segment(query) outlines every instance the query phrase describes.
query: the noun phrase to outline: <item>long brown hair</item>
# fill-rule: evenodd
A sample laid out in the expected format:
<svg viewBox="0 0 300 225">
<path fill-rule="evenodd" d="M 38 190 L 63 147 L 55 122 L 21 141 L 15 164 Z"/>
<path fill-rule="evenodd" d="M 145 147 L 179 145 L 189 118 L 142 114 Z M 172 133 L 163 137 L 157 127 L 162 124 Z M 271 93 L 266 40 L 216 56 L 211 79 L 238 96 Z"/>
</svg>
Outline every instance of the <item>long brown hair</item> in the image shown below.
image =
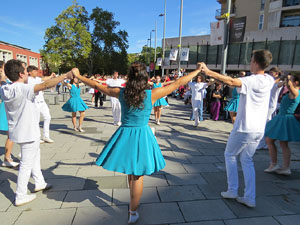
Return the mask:
<svg viewBox="0 0 300 225">
<path fill-rule="evenodd" d="M 136 62 L 132 63 L 129 69 L 128 78 L 124 92 L 124 98 L 126 103 L 131 107 L 135 109 L 140 108 L 144 108 L 144 100 L 146 92 L 145 91 L 148 87 L 148 75 L 146 71 L 146 67 L 144 63 L 139 62 Z"/>
</svg>

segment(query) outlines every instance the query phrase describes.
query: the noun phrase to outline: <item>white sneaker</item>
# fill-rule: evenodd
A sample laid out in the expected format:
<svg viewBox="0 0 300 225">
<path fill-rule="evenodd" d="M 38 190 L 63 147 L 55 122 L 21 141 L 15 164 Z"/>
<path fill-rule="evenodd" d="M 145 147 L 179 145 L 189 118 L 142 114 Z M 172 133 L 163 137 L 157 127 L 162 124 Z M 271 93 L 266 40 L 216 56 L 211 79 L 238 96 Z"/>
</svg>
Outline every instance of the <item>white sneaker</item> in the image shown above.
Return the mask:
<svg viewBox="0 0 300 225">
<path fill-rule="evenodd" d="M 160 120 L 157 120 L 157 125 L 160 125 Z"/>
<path fill-rule="evenodd" d="M 84 130 L 80 127 L 78 127 L 78 131 L 81 132 L 85 132 L 85 130 Z"/>
<path fill-rule="evenodd" d="M 19 163 L 13 161 L 9 162 L 11 161 L 6 161 L 4 160 L 2 164 L 3 167 L 8 167 L 13 168 L 19 166 Z"/>
<path fill-rule="evenodd" d="M 237 198 L 237 202 L 238 202 L 247 206 L 248 207 L 252 208 L 256 207 L 256 204 L 254 203 L 252 203 L 248 200 L 243 197 L 239 197 Z"/>
<path fill-rule="evenodd" d="M 34 194 L 30 194 L 28 195 L 27 195 L 24 197 L 20 199 L 16 198 L 15 201 L 15 206 L 19 206 L 23 205 L 32 201 L 36 198 L 36 195 Z"/>
<path fill-rule="evenodd" d="M 42 139 L 45 141 L 43 142 L 49 143 L 53 143 L 55 141 L 51 140 L 53 139 L 47 138 Z"/>
<path fill-rule="evenodd" d="M 40 144 L 41 144 L 45 142 L 44 140 L 40 140 Z"/>
<path fill-rule="evenodd" d="M 278 173 L 276 174 L 289 176 L 291 175 L 291 171 L 288 167 L 288 169 L 279 169 L 274 172 Z"/>
<path fill-rule="evenodd" d="M 118 121 L 117 126 L 121 126 L 121 124 L 123 123 L 119 122 Z"/>
<path fill-rule="evenodd" d="M 129 211 L 129 217 L 128 224 L 131 224 L 136 223 L 139 218 L 139 215 L 137 211 Z"/>
<path fill-rule="evenodd" d="M 46 183 L 42 186 L 40 187 L 35 187 L 34 192 L 37 192 L 51 189 L 52 188 L 52 184 Z"/>
<path fill-rule="evenodd" d="M 268 173 L 272 173 L 281 168 L 280 167 L 277 163 L 276 165 L 275 165 L 270 168 L 270 167 L 264 170 L 264 172 Z"/>
<path fill-rule="evenodd" d="M 235 199 L 239 196 L 238 195 L 233 193 L 229 191 L 225 191 L 227 192 L 221 192 L 221 196 L 224 198 L 229 199 Z"/>
</svg>

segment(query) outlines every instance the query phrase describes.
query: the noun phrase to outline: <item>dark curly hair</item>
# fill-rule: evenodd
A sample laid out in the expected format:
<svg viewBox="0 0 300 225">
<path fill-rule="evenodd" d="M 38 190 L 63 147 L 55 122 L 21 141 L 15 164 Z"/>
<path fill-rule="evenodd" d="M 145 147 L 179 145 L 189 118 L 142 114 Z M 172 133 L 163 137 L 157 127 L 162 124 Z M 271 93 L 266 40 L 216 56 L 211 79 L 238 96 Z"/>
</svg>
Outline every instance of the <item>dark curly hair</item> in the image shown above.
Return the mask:
<svg viewBox="0 0 300 225">
<path fill-rule="evenodd" d="M 124 92 L 124 97 L 125 101 L 131 108 L 138 109 L 138 108 L 142 109 L 144 108 L 144 104 L 143 104 L 146 92 L 144 91 L 149 87 L 148 84 L 148 74 L 146 71 L 146 67 L 144 63 L 139 62 L 135 62 L 133 63 L 132 63 L 129 69 L 128 78 Z"/>
</svg>

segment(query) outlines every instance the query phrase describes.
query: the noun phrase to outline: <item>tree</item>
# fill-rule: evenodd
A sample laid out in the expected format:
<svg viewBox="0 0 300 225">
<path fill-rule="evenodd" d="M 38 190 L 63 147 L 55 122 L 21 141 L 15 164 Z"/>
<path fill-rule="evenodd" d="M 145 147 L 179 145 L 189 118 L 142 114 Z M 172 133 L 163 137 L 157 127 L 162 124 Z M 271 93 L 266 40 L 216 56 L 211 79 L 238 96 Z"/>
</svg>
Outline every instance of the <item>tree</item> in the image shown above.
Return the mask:
<svg viewBox="0 0 300 225">
<path fill-rule="evenodd" d="M 91 36 L 88 30 L 89 26 L 88 22 L 89 22 L 88 14 L 84 7 L 77 4 L 76 0 L 74 0 L 72 5 L 62 12 L 55 20 L 55 25 L 47 29 L 45 33 L 45 42 L 44 49 L 40 51 L 44 62 L 47 63 L 51 70 L 56 71 L 59 67 L 64 71 L 71 69 L 73 67 L 80 65 L 84 68 L 84 64 L 81 63 L 88 60 L 91 50 L 92 46 L 91 41 Z"/>
<path fill-rule="evenodd" d="M 90 19 L 93 25 L 92 38 L 92 50 L 89 57 L 89 61 L 91 69 L 91 72 L 95 73 L 97 71 L 104 73 L 112 73 L 113 70 L 118 70 L 119 72 L 124 74 L 127 73 L 127 59 L 128 37 L 128 33 L 124 30 L 115 31 L 120 24 L 119 22 L 114 20 L 114 14 L 98 7 L 93 9 Z"/>
</svg>

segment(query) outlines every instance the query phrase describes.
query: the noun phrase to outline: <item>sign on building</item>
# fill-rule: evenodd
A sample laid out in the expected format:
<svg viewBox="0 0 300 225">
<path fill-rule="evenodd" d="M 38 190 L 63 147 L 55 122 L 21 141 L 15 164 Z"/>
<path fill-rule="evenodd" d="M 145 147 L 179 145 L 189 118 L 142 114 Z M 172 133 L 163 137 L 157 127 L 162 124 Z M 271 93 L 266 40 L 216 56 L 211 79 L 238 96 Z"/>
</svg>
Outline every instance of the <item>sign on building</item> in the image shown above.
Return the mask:
<svg viewBox="0 0 300 225">
<path fill-rule="evenodd" d="M 162 58 L 157 58 L 156 66 L 157 65 L 158 66 L 162 66 Z"/>
<path fill-rule="evenodd" d="M 211 32 L 210 39 L 210 45 L 222 45 L 224 42 L 224 20 L 220 20 L 222 21 L 214 22 L 210 23 Z"/>
<path fill-rule="evenodd" d="M 170 52 L 169 59 L 171 61 L 176 61 L 177 59 L 178 49 L 174 48 L 173 49 L 172 48 Z"/>
<path fill-rule="evenodd" d="M 235 18 L 231 21 L 230 26 L 230 41 L 231 43 L 238 42 L 243 42 L 245 32 L 246 24 L 246 17 L 241 17 L 239 18 Z"/>
<path fill-rule="evenodd" d="M 182 48 L 181 51 L 180 57 L 180 61 L 189 61 L 189 48 Z"/>
</svg>

